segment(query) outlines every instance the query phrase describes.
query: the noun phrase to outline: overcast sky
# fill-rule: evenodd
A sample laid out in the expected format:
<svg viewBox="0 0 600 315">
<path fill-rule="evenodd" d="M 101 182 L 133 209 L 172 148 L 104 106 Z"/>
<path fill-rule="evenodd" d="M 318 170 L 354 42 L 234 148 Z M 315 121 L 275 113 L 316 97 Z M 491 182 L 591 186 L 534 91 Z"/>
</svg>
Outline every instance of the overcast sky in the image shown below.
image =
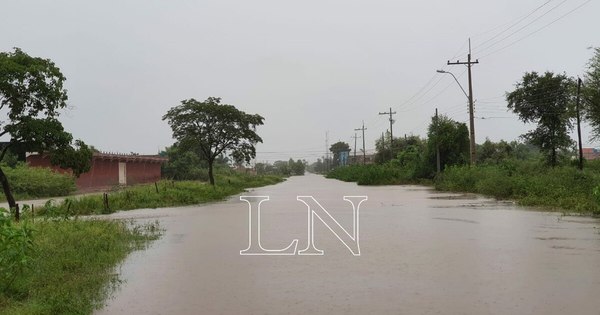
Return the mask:
<svg viewBox="0 0 600 315">
<path fill-rule="evenodd" d="M 474 57 L 481 62 L 473 68 L 474 96 L 476 100 L 476 140 L 514 140 L 529 129 L 506 111 L 505 92 L 510 90 L 526 71 L 551 71 L 581 76 L 592 53 L 588 46 L 600 47 L 600 0 L 408 1 L 351 1 L 347 0 L 293 1 L 150 1 L 0 0 L 0 50 L 7 51 L 18 46 L 31 55 L 52 59 L 66 75 L 70 109 L 60 116 L 67 130 L 100 150 L 152 154 L 173 143 L 170 128 L 161 118 L 168 109 L 189 98 L 201 100 L 214 96 L 249 113 L 257 113 L 265 117 L 265 125 L 258 130 L 265 143 L 258 145 L 258 161 L 294 158 L 314 160 L 325 152 L 325 133 L 329 130 L 329 145 L 339 140 L 353 144 L 354 131 L 365 120 L 367 150 L 373 149 L 375 139 L 390 126 L 387 118 L 377 114 L 392 107 L 397 113 L 393 131 L 395 135 L 413 134 L 425 135 L 428 122 L 435 109 L 459 121 L 468 122 L 466 98 L 450 75 L 436 74 L 436 68 L 452 71 L 467 89 L 465 66 L 445 66 L 447 60 L 465 59 L 468 50 L 467 39 L 471 38 Z M 587 139 L 589 127 L 584 126 L 584 146 L 597 146 Z"/>
</svg>

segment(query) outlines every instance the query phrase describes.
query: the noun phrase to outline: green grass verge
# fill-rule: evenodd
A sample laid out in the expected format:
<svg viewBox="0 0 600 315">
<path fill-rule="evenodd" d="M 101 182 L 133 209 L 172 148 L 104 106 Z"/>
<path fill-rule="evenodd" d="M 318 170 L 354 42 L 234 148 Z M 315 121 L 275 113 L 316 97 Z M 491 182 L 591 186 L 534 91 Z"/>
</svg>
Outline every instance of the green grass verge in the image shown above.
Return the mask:
<svg viewBox="0 0 600 315">
<path fill-rule="evenodd" d="M 31 250 L 21 253 L 26 260 L 24 268 L 17 273 L 11 283 L 0 285 L 0 314 L 89 314 L 99 307 L 120 281 L 118 275 L 114 273 L 114 267 L 120 262 L 133 250 L 143 248 L 149 241 L 158 238 L 161 232 L 156 223 L 143 226 L 136 226 L 124 221 L 92 220 L 36 220 L 35 224 L 31 222 L 12 223 L 12 229 L 19 230 L 26 224 L 32 231 L 31 237 L 33 245 Z M 5 253 L 1 253 L 0 258 L 6 258 Z M 11 240 L 4 239 L 5 244 Z"/>
<path fill-rule="evenodd" d="M 338 168 L 330 172 L 326 177 L 355 182 L 362 185 L 425 184 L 433 184 L 436 189 L 445 191 L 468 192 L 481 194 L 499 199 L 509 199 L 517 201 L 520 205 L 540 207 L 546 210 L 556 210 L 568 213 L 576 213 L 596 215 L 600 215 L 600 188 L 598 197 L 594 193 L 594 189 L 600 185 L 600 161 L 589 161 L 582 172 L 572 165 L 565 165 L 552 168 L 535 161 L 520 161 L 508 160 L 496 165 L 461 166 L 449 167 L 432 181 L 411 178 L 412 170 L 404 170 L 400 167 L 388 165 L 357 165 Z"/>
<path fill-rule="evenodd" d="M 427 179 L 414 178 L 414 170 L 410 169 L 405 169 L 387 164 L 382 165 L 372 164 L 367 165 L 352 165 L 344 167 L 339 167 L 329 172 L 326 176 L 327 177 L 349 182 L 357 182 L 358 185 L 391 185 L 414 184 L 422 184 L 431 183 Z"/>
<path fill-rule="evenodd" d="M 516 200 L 519 205 L 541 207 L 546 210 L 558 210 L 567 213 L 576 213 L 600 215 L 600 205 L 596 197 L 593 193 L 595 187 L 600 184 L 600 172 L 592 166 L 581 171 L 572 166 L 545 167 L 537 163 L 527 162 L 519 163 L 506 163 L 499 165 L 494 165 L 470 167 L 465 166 L 459 167 L 451 167 L 445 170 L 441 176 L 436 179 L 435 186 L 437 190 L 471 192 L 502 199 Z"/>
<path fill-rule="evenodd" d="M 227 197 L 242 192 L 248 188 L 257 187 L 279 183 L 284 180 L 280 177 L 267 175 L 262 176 L 232 173 L 217 175 L 215 187 L 203 182 L 193 181 L 161 181 L 154 184 L 139 185 L 125 188 L 108 194 L 108 209 L 105 205 L 102 195 L 91 195 L 80 197 L 68 198 L 59 203 L 49 201 L 44 207 L 35 209 L 37 214 L 44 214 L 52 216 L 65 216 L 95 214 L 104 214 L 122 210 L 167 207 L 190 205 L 222 200 Z"/>
</svg>

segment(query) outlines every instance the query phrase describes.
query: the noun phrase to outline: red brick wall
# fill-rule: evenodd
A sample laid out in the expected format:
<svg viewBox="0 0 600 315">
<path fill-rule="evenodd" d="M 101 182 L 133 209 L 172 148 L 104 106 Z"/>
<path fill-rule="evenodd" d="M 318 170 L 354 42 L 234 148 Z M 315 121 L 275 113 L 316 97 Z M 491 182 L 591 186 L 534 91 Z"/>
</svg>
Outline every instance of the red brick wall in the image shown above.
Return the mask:
<svg viewBox="0 0 600 315">
<path fill-rule="evenodd" d="M 94 158 L 92 162 L 92 166 L 89 172 L 83 173 L 76 181 L 78 188 L 83 189 L 98 187 L 114 186 L 119 184 L 118 161 L 114 161 Z"/>
<path fill-rule="evenodd" d="M 114 186 L 119 184 L 119 160 L 115 159 L 104 159 L 95 157 L 92 162 L 92 166 L 89 172 L 84 173 L 75 181 L 79 190 L 88 190 L 98 188 Z M 133 184 L 153 182 L 161 179 L 161 163 L 153 163 L 146 161 L 126 161 L 126 172 L 127 184 Z M 27 162 L 30 166 L 37 167 L 46 167 L 62 173 L 72 173 L 71 170 L 66 170 L 56 166 L 51 165 L 50 160 L 48 156 L 31 155 L 27 157 Z"/>
<path fill-rule="evenodd" d="M 160 180 L 161 176 L 161 163 L 137 162 L 127 162 L 126 167 L 127 180 L 127 184 L 132 184 L 152 182 Z M 118 171 L 118 165 L 117 167 L 117 173 Z"/>
</svg>

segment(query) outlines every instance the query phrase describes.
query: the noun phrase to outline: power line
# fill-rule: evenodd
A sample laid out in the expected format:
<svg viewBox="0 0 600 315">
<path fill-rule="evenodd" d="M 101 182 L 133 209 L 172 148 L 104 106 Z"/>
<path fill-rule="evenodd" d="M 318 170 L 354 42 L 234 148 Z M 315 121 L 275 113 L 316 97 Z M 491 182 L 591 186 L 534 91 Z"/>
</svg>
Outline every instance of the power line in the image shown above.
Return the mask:
<svg viewBox="0 0 600 315">
<path fill-rule="evenodd" d="M 486 47 L 480 49 L 478 48 L 482 46 L 496 38 L 520 23 L 546 5 L 552 1 L 548 1 L 541 5 L 530 13 L 512 25 L 508 28 L 489 39 L 481 43 L 475 50 L 478 53 L 496 45 L 497 44 L 509 38 L 513 35 L 524 29 L 535 22 L 554 10 L 563 4 L 568 0 L 564 0 L 558 4 L 525 25 L 513 32 L 497 41 L 492 43 Z"/>
<path fill-rule="evenodd" d="M 492 32 L 497 29 L 505 25 L 510 24 L 512 24 L 510 26 L 487 40 L 482 42 L 480 45 L 482 45 L 494 39 L 505 32 L 509 30 L 513 27 L 517 25 L 524 20 L 552 1 L 553 0 L 549 0 L 537 7 L 532 11 L 520 18 L 518 18 L 512 21 L 513 22 L 508 22 L 497 26 L 487 31 L 477 34 L 471 37 L 476 37 Z"/>
<path fill-rule="evenodd" d="M 517 43 L 537 33 L 553 24 L 574 12 L 575 11 L 586 5 L 592 1 L 593 0 L 588 0 L 573 9 L 562 15 L 556 19 L 544 25 L 538 29 L 513 42 L 496 50 L 489 53 L 480 58 L 484 58 L 501 51 L 507 48 L 512 46 Z"/>
</svg>

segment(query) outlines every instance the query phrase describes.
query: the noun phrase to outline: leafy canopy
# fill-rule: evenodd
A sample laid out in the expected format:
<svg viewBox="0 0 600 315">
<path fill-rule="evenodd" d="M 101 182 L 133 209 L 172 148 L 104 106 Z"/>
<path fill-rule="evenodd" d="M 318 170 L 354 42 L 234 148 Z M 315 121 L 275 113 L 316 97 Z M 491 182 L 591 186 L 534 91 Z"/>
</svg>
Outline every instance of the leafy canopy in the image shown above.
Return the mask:
<svg viewBox="0 0 600 315">
<path fill-rule="evenodd" d="M 256 154 L 255 145 L 263 140 L 256 132 L 256 127 L 263 124 L 264 118 L 257 114 L 248 114 L 231 105 L 221 103 L 221 98 L 210 97 L 202 102 L 192 99 L 182 101 L 181 105 L 171 108 L 163 117 L 169 124 L 173 132 L 173 137 L 178 141 L 180 148 L 198 151 L 208 163 L 209 169 L 209 177 L 211 184 L 215 184 L 212 174 L 212 164 L 220 154 L 229 153 L 237 161 L 245 161 L 249 163 Z"/>
<path fill-rule="evenodd" d="M 574 127 L 570 119 L 573 115 L 573 101 L 574 95 L 573 91 L 574 83 L 572 79 L 563 74 L 556 75 L 550 72 L 540 75 L 534 72 L 524 74 L 522 80 L 516 84 L 515 90 L 506 95 L 508 106 L 524 123 L 537 123 L 537 127 L 522 136 L 539 147 L 541 152 L 545 154 L 548 164 L 555 166 L 558 162 L 558 151 L 569 147 L 573 143 L 568 133 Z"/>
<path fill-rule="evenodd" d="M 66 132 L 57 118 L 60 110 L 66 107 L 67 92 L 64 86 L 65 77 L 51 60 L 36 57 L 32 57 L 16 47 L 12 52 L 0 52 L 0 110 L 7 118 L 0 121 L 0 136 L 9 135 L 10 139 L 9 144 L 3 147 L 0 156 L 0 162 L 11 147 L 17 147 L 22 150 L 33 152 L 50 152 L 53 162 L 58 163 L 61 167 L 70 168 L 77 175 L 90 169 L 92 153 L 83 142 L 79 141 L 75 144 L 77 149 L 71 147 L 72 135 Z M 12 195 L 7 178 L 0 168 L 0 180 L 10 208 L 16 208 L 16 203 Z M 15 215 L 18 220 L 18 210 Z"/>
<path fill-rule="evenodd" d="M 586 113 L 586 117 L 592 128 L 592 140 L 600 140 L 600 48 L 594 48 L 594 55 L 588 63 L 586 73 L 585 71 L 583 92 L 584 96 L 583 102 Z"/>
<path fill-rule="evenodd" d="M 428 128 L 427 159 L 428 168 L 432 171 L 436 169 L 436 162 L 437 146 L 439 146 L 440 158 L 441 166 L 442 170 L 451 165 L 461 165 L 466 164 L 469 159 L 469 134 L 466 124 L 458 122 L 444 115 L 440 115 L 436 118 L 434 115 Z"/>
</svg>

